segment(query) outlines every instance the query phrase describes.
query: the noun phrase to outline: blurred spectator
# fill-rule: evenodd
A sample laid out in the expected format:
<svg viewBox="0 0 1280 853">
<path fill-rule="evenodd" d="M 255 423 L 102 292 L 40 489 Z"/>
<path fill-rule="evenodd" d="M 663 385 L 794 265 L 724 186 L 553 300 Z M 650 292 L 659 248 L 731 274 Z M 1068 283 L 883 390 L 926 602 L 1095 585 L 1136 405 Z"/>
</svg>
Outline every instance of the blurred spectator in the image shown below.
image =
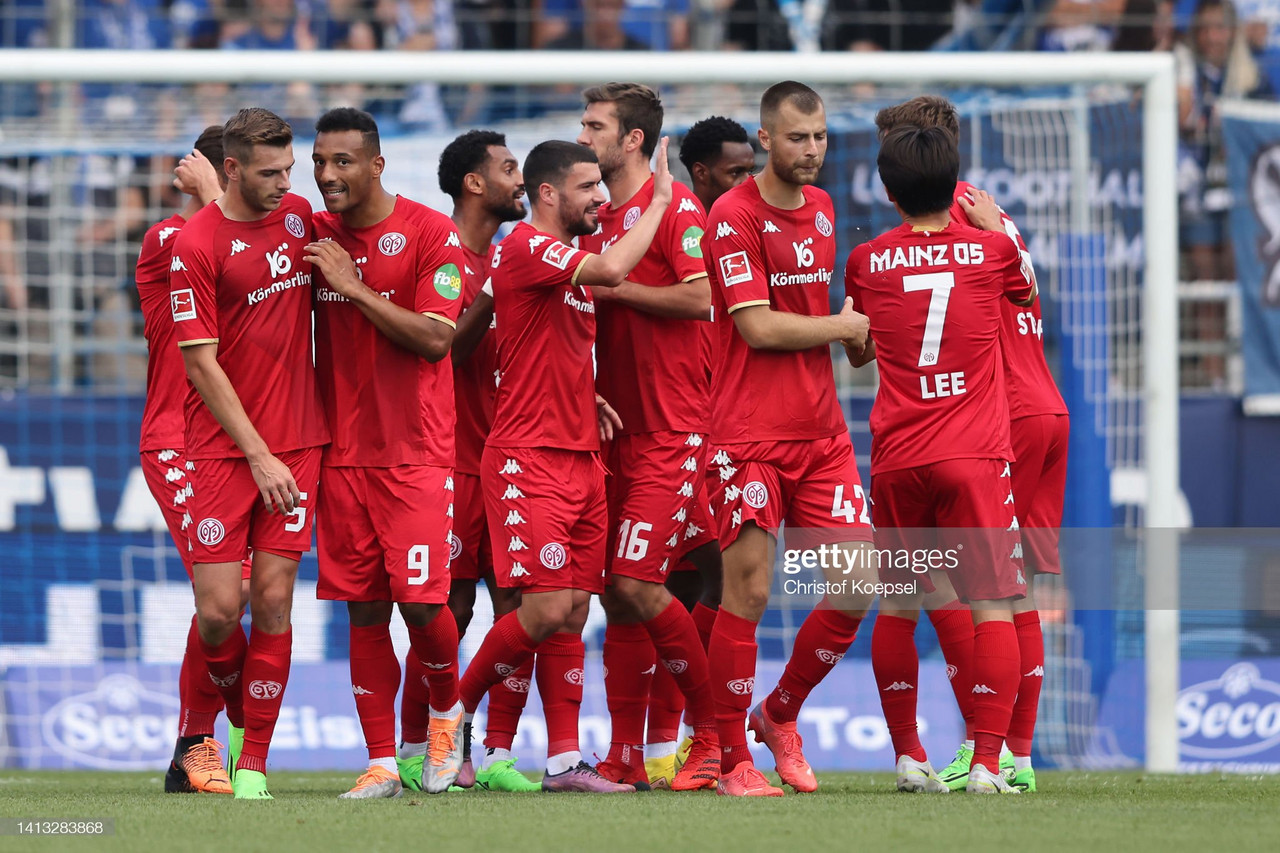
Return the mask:
<svg viewBox="0 0 1280 853">
<path fill-rule="evenodd" d="M 550 50 L 650 50 L 649 45 L 631 35 L 622 26 L 624 0 L 583 0 L 583 19 L 579 24 L 561 35 L 545 43 L 544 48 Z"/>
<path fill-rule="evenodd" d="M 1046 9 L 1061 0 L 957 0 L 954 9 L 954 30 L 937 43 L 933 49 L 955 51 L 1027 50 L 1035 47 L 1041 17 Z M 1092 0 L 1078 0 L 1084 5 Z"/>
<path fill-rule="evenodd" d="M 659 51 L 688 49 L 690 45 L 690 0 L 623 0 L 619 20 L 621 27 L 631 39 L 644 45 L 649 50 Z M 597 4 L 589 0 L 542 0 L 541 13 L 536 25 L 535 44 L 548 45 L 565 37 L 574 29 L 585 31 L 591 27 L 590 17 L 595 14 Z"/>
<path fill-rule="evenodd" d="M 1039 45 L 1041 49 L 1052 51 L 1096 51 L 1107 50 L 1112 42 L 1115 28 L 1123 15 L 1127 0 L 1055 0 L 1048 11 Z"/>
<path fill-rule="evenodd" d="M 793 51 L 797 48 L 789 25 L 776 0 L 733 0 L 728 9 L 722 48 L 729 50 L 760 51 Z"/>
<path fill-rule="evenodd" d="M 953 0 L 830 0 L 830 21 L 828 25 L 828 41 L 832 49 L 863 51 L 927 51 L 952 30 L 953 16 Z"/>
<path fill-rule="evenodd" d="M 298 13 L 294 0 L 257 0 L 252 5 L 249 30 L 231 38 L 224 32 L 223 48 L 237 50 L 313 50 L 320 45 L 310 26 L 310 19 Z"/>
<path fill-rule="evenodd" d="M 386 49 L 412 51 L 451 51 L 459 48 L 459 33 L 455 18 L 452 0 L 380 0 L 377 7 L 378 20 L 382 24 L 383 44 Z M 422 83 L 412 87 L 407 91 L 398 115 L 399 120 L 405 127 L 435 131 L 447 131 L 451 126 L 439 85 L 435 83 Z"/>
<path fill-rule="evenodd" d="M 1175 54 L 1178 64 L 1181 143 L 1178 186 L 1182 195 L 1181 242 L 1189 258 L 1193 278 L 1219 281 L 1234 278 L 1234 263 L 1231 255 L 1228 218 L 1232 199 L 1227 183 L 1224 143 L 1218 106 L 1220 99 L 1264 96 L 1271 90 L 1260 75 L 1236 22 L 1234 9 L 1228 0 L 1198 0 L 1184 44 L 1176 45 Z"/>
<path fill-rule="evenodd" d="M 48 47 L 44 3 L 40 0 L 0 0 L 0 49 Z M 33 83 L 0 83 L 0 117 L 30 117 L 40 114 L 42 105 L 41 88 Z"/>
<path fill-rule="evenodd" d="M 1174 36 L 1173 25 L 1172 0 L 1127 0 L 1122 16 L 1118 23 L 1111 46 L 1111 51 L 1124 52 L 1164 52 L 1172 49 Z"/>
<path fill-rule="evenodd" d="M 1256 60 L 1263 75 L 1268 79 L 1272 93 L 1280 93 L 1280 0 L 1239 0 L 1236 4 L 1239 19 L 1248 45 Z M 1184 6 L 1194 9 L 1194 3 L 1189 0 L 1184 0 Z"/>
<path fill-rule="evenodd" d="M 166 49 L 172 47 L 172 34 L 167 10 L 159 0 L 84 0 L 79 5 L 75 31 L 75 45 L 80 48 L 128 51 Z M 160 87 L 118 83 L 85 83 L 80 86 L 81 93 L 87 99 L 84 119 L 91 124 L 106 122 L 124 123 L 137 121 L 140 111 L 151 106 Z"/>
</svg>

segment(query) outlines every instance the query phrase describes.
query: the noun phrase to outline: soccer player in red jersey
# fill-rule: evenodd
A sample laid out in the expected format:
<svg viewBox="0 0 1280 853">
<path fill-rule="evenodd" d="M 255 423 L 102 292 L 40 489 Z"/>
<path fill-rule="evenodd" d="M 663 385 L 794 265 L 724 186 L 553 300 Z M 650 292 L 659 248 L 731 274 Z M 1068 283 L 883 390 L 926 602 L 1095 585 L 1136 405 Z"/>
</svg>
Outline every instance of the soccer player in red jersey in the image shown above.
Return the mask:
<svg viewBox="0 0 1280 853">
<path fill-rule="evenodd" d="M 288 192 L 293 161 L 291 128 L 284 120 L 262 108 L 243 109 L 224 125 L 223 140 L 228 191 L 192 217 L 178 235 L 170 268 L 171 310 L 190 385 L 185 405 L 185 445 L 193 496 L 187 500 L 194 527 L 191 536 L 199 636 L 210 675 L 222 693 L 231 726 L 232 787 L 236 798 L 267 799 L 266 757 L 288 678 L 292 639 L 290 613 L 298 562 L 311 543 L 312 501 L 318 481 L 321 449 L 329 440 L 314 370 L 311 346 L 311 267 L 302 257 L 310 232 L 311 209 L 305 200 Z M 250 602 L 252 629 L 248 642 L 240 626 L 241 560 L 253 548 Z"/>
<path fill-rule="evenodd" d="M 755 171 L 755 155 L 745 128 L 731 119 L 719 116 L 713 116 L 693 123 L 680 144 L 679 159 L 690 174 L 691 188 L 705 209 L 709 210 L 721 195 L 745 181 Z"/>
<path fill-rule="evenodd" d="M 523 219 L 526 213 L 524 181 L 517 160 L 507 146 L 504 134 L 474 129 L 458 136 L 442 151 L 438 169 L 439 188 L 454 200 L 452 219 L 459 233 L 465 258 L 462 299 L 464 311 L 455 334 L 452 352 L 457 412 L 454 517 L 456 551 L 450 565 L 452 585 L 448 602 L 462 636 L 472 620 L 477 581 L 483 578 L 491 600 L 495 621 L 515 609 L 519 602 L 519 589 L 500 587 L 495 578 L 480 475 L 480 461 L 492 421 L 498 382 L 497 335 L 490 332 L 494 315 L 492 293 L 482 291 L 488 277 L 494 248 L 492 241 L 502 223 Z M 469 728 L 464 734 L 464 764 L 456 784 L 466 788 L 478 783 L 487 790 L 522 792 L 541 790 L 516 769 L 511 749 L 533 677 L 533 660 L 490 688 L 486 726 L 485 755 L 477 770 L 471 762 Z M 417 686 L 411 674 L 406 679 L 406 700 Z"/>
<path fill-rule="evenodd" d="M 710 212 L 704 244 L 720 352 L 713 378 L 712 465 L 719 481 L 712 497 L 723 555 L 724 589 L 710 644 L 711 673 L 722 753 L 719 794 L 739 796 L 782 796 L 755 767 L 747 747 L 745 726 L 753 692 L 757 651 L 754 632 L 768 602 L 777 532 L 784 519 L 798 538 L 787 545 L 820 546 L 825 554 L 840 554 L 822 566 L 830 579 L 875 581 L 869 560 L 864 558 L 871 535 L 868 511 L 843 413 L 837 399 L 829 345 L 840 340 L 862 347 L 868 322 L 846 302 L 838 315 L 828 315 L 828 291 L 835 260 L 834 213 L 830 197 L 815 186 L 827 146 L 825 113 L 821 98 L 806 85 L 788 81 L 771 86 L 762 96 L 759 139 L 769 158 L 761 174 L 722 195 Z M 849 596 L 824 598 L 799 630 L 790 661 L 777 689 L 750 713 L 750 727 L 772 752 L 783 781 L 799 791 L 814 791 L 817 782 L 803 755 L 794 720 L 799 704 L 845 653 L 873 596 L 851 585 Z"/>
<path fill-rule="evenodd" d="M 847 348 L 854 364 L 878 360 L 880 385 L 871 418 L 873 491 L 878 548 L 939 557 L 907 566 L 880 564 L 881 580 L 891 587 L 884 592 L 873 636 L 873 666 L 897 759 L 898 789 L 947 793 L 919 742 L 914 717 L 908 721 L 901 706 L 915 707 L 916 677 L 903 662 L 916 660 L 911 633 L 923 596 L 919 572 L 945 565 L 953 586 L 970 607 L 975 626 L 971 665 L 975 748 L 966 790 L 983 794 L 1013 791 L 999 773 L 999 757 L 1019 685 L 1019 640 L 1013 624 L 1013 601 L 1025 595 L 1009 473 L 1009 413 L 1001 352 L 1001 299 L 1028 306 L 1036 295 L 1035 281 L 1015 244 L 1004 235 L 981 231 L 951 219 L 959 160 L 954 138 L 943 129 L 899 126 L 883 138 L 878 163 L 881 180 L 905 223 L 852 251 L 846 269 L 846 292 L 871 319 L 871 345 Z"/>
<path fill-rule="evenodd" d="M 462 757 L 462 709 L 458 699 L 457 626 L 447 607 L 451 531 L 454 404 L 451 364 L 446 360 L 461 302 L 461 274 L 464 258 L 456 230 L 445 215 L 386 190 L 380 180 L 385 167 L 377 125 L 369 113 L 337 107 L 318 119 L 312 157 L 315 179 L 327 209 L 314 217 L 314 239 L 303 258 L 315 266 L 316 371 L 332 438 L 322 460 L 321 481 L 326 506 L 318 524 L 320 598 L 348 602 L 352 689 L 369 751 L 370 766 L 343 799 L 399 797 L 402 785 L 432 793 L 444 792 L 459 774 Z M 395 741 L 395 697 L 402 676 L 388 627 L 395 603 L 407 625 L 412 654 L 419 660 L 431 689 L 428 731 L 398 768 Z"/>
<path fill-rule="evenodd" d="M 618 286 L 643 257 L 672 198 L 671 178 L 667 169 L 665 143 L 660 147 L 652 201 L 627 234 L 601 256 L 570 246 L 572 238 L 593 233 L 604 197 L 598 187 L 601 177 L 595 155 L 584 146 L 552 140 L 534 147 L 522 168 L 531 201 L 532 223 L 521 223 L 494 251 L 491 270 L 501 371 L 494 421 L 482 458 L 482 479 L 498 582 L 522 589 L 520 608 L 497 621 L 468 668 L 462 683 L 463 706 L 472 714 L 489 687 L 514 673 L 537 651 L 537 679 L 548 727 L 548 760 L 544 791 L 633 792 L 635 787 L 609 782 L 581 759 L 578 736 L 578 711 L 582 694 L 584 649 L 581 637 L 591 595 L 603 591 L 607 513 L 600 443 L 622 424 L 594 392 L 592 349 L 595 339 L 595 306 L 590 288 Z"/>
<path fill-rule="evenodd" d="M 1036 781 L 1030 755 L 1044 667 L 1044 648 L 1039 616 L 1032 594 L 1036 574 L 1061 574 L 1058 543 L 1065 493 L 1069 414 L 1046 362 L 1043 349 L 1041 307 L 1038 299 L 1026 307 L 1002 302 L 1002 352 L 1011 418 L 1012 483 L 1023 546 L 1028 595 L 1014 604 L 1014 621 L 1018 634 L 1022 678 L 1006 741 L 1013 758 L 1014 787 L 1034 793 Z M 972 750 L 972 706 L 967 662 L 972 648 L 972 621 L 944 578 L 924 600 L 949 664 L 956 667 L 952 683 L 970 729 L 953 763 L 938 774 L 954 791 L 966 785 Z M 944 97 L 925 95 L 879 111 L 875 119 L 880 136 L 903 124 L 944 128 L 958 141 L 960 129 L 955 107 Z M 1030 255 L 1014 222 L 972 185 L 959 180 L 951 213 L 952 219 L 987 230 L 1007 233 L 1017 244 L 1029 269 Z"/>
<path fill-rule="evenodd" d="M 186 530 L 191 524 L 187 504 L 190 493 L 183 450 L 185 443 L 182 405 L 186 395 L 186 375 L 175 343 L 169 291 L 169 274 L 176 235 L 195 213 L 222 193 L 222 125 L 207 127 L 194 144 L 206 169 L 215 177 L 205 186 L 176 182 L 190 197 L 181 211 L 153 225 L 144 236 L 135 275 L 148 345 L 147 391 L 139 444 L 142 473 L 163 515 L 188 575 L 192 577 L 191 549 Z M 222 696 L 207 675 L 193 614 L 179 677 L 180 714 L 177 745 L 165 778 L 165 792 L 232 793 L 231 784 L 218 752 L 223 746 L 213 739 L 215 719 L 223 706 Z"/>
<path fill-rule="evenodd" d="M 613 725 L 611 751 L 596 771 L 614 781 L 649 788 L 644 752 L 646 711 L 656 663 L 661 663 L 687 701 L 695 734 L 688 760 L 678 773 L 674 770 L 679 728 L 678 712 L 656 739 L 662 761 L 652 782 L 678 791 L 714 787 L 719 773 L 719 758 L 706 655 L 694 619 L 663 585 L 671 569 L 684 557 L 711 574 L 718 572 L 719 556 L 705 490 L 705 440 L 710 367 L 702 336 L 710 306 L 710 292 L 700 244 L 705 224 L 704 210 L 686 186 L 674 181 L 672 200 L 643 259 L 619 286 L 596 289 L 598 392 L 613 403 L 623 424 L 608 447 L 609 582 L 601 598 L 608 620 L 604 645 L 607 696 Z M 579 247 L 601 253 L 634 226 L 654 197 L 654 177 L 649 165 L 661 131 L 663 107 L 656 91 L 640 83 L 611 83 L 587 89 L 578 142 L 595 152 L 611 201 L 600 207 L 596 232 L 579 237 Z"/>
</svg>

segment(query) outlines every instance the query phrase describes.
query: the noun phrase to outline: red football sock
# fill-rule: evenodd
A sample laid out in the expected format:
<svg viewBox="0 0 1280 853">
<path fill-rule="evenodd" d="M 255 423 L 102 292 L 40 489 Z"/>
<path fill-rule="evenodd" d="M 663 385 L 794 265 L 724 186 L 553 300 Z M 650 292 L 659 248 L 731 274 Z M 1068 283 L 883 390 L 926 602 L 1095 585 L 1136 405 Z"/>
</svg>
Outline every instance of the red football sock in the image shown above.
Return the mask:
<svg viewBox="0 0 1280 853">
<path fill-rule="evenodd" d="M 689 715 L 695 727 L 708 727 L 714 724 L 715 708 L 710 689 L 710 673 L 706 655 L 692 617 L 680 602 L 673 598 L 661 613 L 644 624 L 662 665 L 674 678 L 689 707 Z"/>
<path fill-rule="evenodd" d="M 368 749 L 370 759 L 395 757 L 395 697 L 400 685 L 401 672 L 392 641 L 388 623 L 363 627 L 349 626 L 349 660 L 352 689 L 358 714 Z"/>
<path fill-rule="evenodd" d="M 401 742 L 422 744 L 427 741 L 429 724 L 429 703 L 430 695 L 427 678 L 428 670 L 422 663 L 417 653 L 411 647 L 406 653 L 404 670 L 405 676 L 400 712 L 401 720 Z"/>
<path fill-rule="evenodd" d="M 537 648 L 535 664 L 536 679 L 543 704 L 548 736 L 548 757 L 579 750 L 579 716 L 583 693 L 585 648 L 580 635 L 560 632 L 552 635 Z"/>
<path fill-rule="evenodd" d="M 606 628 L 603 646 L 603 660 L 607 703 L 611 718 L 611 743 L 609 759 L 634 765 L 643 755 L 645 717 L 651 682 L 656 665 L 656 652 L 644 624 L 609 624 Z"/>
<path fill-rule="evenodd" d="M 650 688 L 646 732 L 646 744 L 652 744 L 670 742 L 678 740 L 679 736 L 681 716 L 685 709 L 685 698 L 674 678 L 666 666 L 659 666 L 655 671 Z"/>
<path fill-rule="evenodd" d="M 965 723 L 966 739 L 974 738 L 973 716 L 972 669 L 972 656 L 974 627 L 969 607 L 957 601 L 929 613 L 947 668 L 947 672 L 951 687 Z"/>
<path fill-rule="evenodd" d="M 781 723 L 795 722 L 803 703 L 810 693 L 842 658 L 854 641 L 861 620 L 849 617 L 837 610 L 820 606 L 805 619 L 797 633 L 790 658 L 776 688 L 767 698 L 765 708 L 771 720 Z"/>
<path fill-rule="evenodd" d="M 1043 679 L 1044 661 L 1044 640 L 1038 610 L 1015 614 L 1014 619 L 1020 658 L 1020 679 L 1018 692 L 1006 738 L 1010 751 L 1016 756 L 1030 757 L 1033 737 Z"/>
<path fill-rule="evenodd" d="M 535 660 L 531 658 L 511 675 L 501 680 L 490 689 L 484 744 L 486 748 L 511 750 L 519 721 L 528 698 Z"/>
<path fill-rule="evenodd" d="M 244 693 L 243 674 L 248 645 L 243 629 L 238 624 L 229 637 L 217 646 L 212 646 L 199 637 L 200 648 L 210 680 L 217 688 L 223 700 L 230 726 L 244 727 L 243 697 Z"/>
<path fill-rule="evenodd" d="M 236 769 L 266 773 L 266 760 L 271 740 L 283 700 L 290 670 L 292 635 L 291 627 L 281 634 L 269 634 L 252 628 L 242 678 L 244 685 L 244 715 L 245 725 L 243 749 Z"/>
<path fill-rule="evenodd" d="M 225 706 L 218 688 L 210 678 L 199 637 L 196 618 L 193 614 L 179 677 L 180 710 L 179 737 L 212 736 L 217 714 Z"/>
<path fill-rule="evenodd" d="M 430 707 L 439 712 L 447 712 L 458 703 L 458 652 L 459 640 L 456 621 L 451 611 L 443 607 L 426 627 L 407 626 L 412 650 L 419 656 L 426 670 L 426 677 L 429 685 Z"/>
<path fill-rule="evenodd" d="M 1018 635 L 1012 622 L 988 621 L 975 627 L 973 659 L 973 680 L 975 729 L 973 766 L 980 764 L 993 773 L 998 772 L 1001 747 L 1006 737 L 1020 681 Z"/>
<path fill-rule="evenodd" d="M 709 649 L 710 640 L 718 611 L 705 605 L 700 601 L 695 604 L 691 613 L 704 649 Z"/>
<path fill-rule="evenodd" d="M 919 740 L 916 721 L 919 667 L 917 650 L 914 639 L 915 621 L 880 613 L 875 619 L 871 647 L 873 668 L 883 711 L 893 744 L 896 758 L 906 755 L 917 761 L 925 761 L 927 756 Z"/>
<path fill-rule="evenodd" d="M 743 762 L 752 762 L 746 739 L 746 716 L 751 705 L 756 667 L 757 647 L 755 636 L 757 623 L 732 613 L 722 606 L 718 611 L 708 653 L 710 673 L 718 734 L 722 752 L 721 761 L 722 772 L 726 775 Z"/>
<path fill-rule="evenodd" d="M 516 671 L 532 657 L 537 647 L 519 621 L 517 611 L 512 611 L 496 621 L 488 633 L 461 680 L 459 692 L 467 713 L 474 713 L 485 693 L 495 684 Z"/>
</svg>

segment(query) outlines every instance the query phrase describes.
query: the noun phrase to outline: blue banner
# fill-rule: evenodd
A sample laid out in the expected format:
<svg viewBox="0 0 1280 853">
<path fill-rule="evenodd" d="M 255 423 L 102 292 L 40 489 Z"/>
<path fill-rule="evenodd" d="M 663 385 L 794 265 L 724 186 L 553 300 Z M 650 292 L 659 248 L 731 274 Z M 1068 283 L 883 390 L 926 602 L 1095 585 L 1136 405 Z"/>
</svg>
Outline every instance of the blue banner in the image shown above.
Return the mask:
<svg viewBox="0 0 1280 853">
<path fill-rule="evenodd" d="M 1223 125 L 1229 185 L 1235 200 L 1231 213 L 1231 235 L 1242 302 L 1245 381 L 1245 412 L 1252 414 L 1280 414 L 1280 107 L 1236 104 L 1223 107 Z"/>
</svg>

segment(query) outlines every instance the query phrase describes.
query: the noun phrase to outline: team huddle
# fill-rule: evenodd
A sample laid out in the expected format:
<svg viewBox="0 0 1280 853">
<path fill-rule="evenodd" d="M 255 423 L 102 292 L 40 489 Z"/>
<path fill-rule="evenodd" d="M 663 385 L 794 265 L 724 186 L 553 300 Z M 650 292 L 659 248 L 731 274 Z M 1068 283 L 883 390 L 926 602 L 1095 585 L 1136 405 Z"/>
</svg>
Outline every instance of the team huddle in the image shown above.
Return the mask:
<svg viewBox="0 0 1280 853">
<path fill-rule="evenodd" d="M 399 797 L 404 789 L 623 793 L 660 788 L 735 796 L 782 796 L 753 763 L 747 731 L 771 751 L 781 781 L 801 793 L 818 788 L 795 726 L 803 701 L 845 655 L 877 595 L 871 658 L 903 791 L 1035 792 L 1030 755 L 1045 652 L 1030 587 L 1036 573 L 1057 573 L 1068 415 L 1044 360 L 1035 275 L 1018 230 L 986 193 L 959 181 L 959 122 L 950 102 L 925 95 L 879 112 L 879 176 L 904 222 L 848 256 L 843 308 L 831 315 L 828 292 L 836 267 L 836 217 L 830 196 L 816 186 L 827 145 L 826 110 L 813 89 L 788 80 L 762 94 L 758 140 L 768 159 L 759 174 L 745 128 L 720 116 L 695 123 L 679 149 L 693 187 L 672 180 L 659 95 L 644 84 L 611 83 L 587 89 L 578 139 L 537 144 L 520 166 L 500 133 L 474 129 L 455 138 L 440 155 L 438 183 L 454 204 L 449 216 L 384 189 L 378 128 L 368 113 L 339 107 L 318 119 L 312 161 L 324 212 L 291 192 L 292 130 L 278 115 L 253 107 L 204 132 L 176 172 L 188 205 L 146 233 L 137 275 L 151 357 L 140 456 L 193 583 L 196 603 L 180 676 L 181 726 L 165 788 L 267 800 L 266 758 L 290 673 L 292 595 L 299 561 L 317 532 L 320 598 L 348 603 L 352 690 L 370 762 L 344 799 Z M 827 595 L 802 623 L 779 685 L 753 707 L 759 623 L 769 602 L 777 537 L 784 526 L 787 546 L 841 557 L 822 566 L 829 579 L 864 581 Z M 918 738 L 916 624 L 923 609 L 935 625 L 967 734 L 953 761 L 935 772 Z M 578 725 L 584 678 L 583 630 L 593 595 L 605 610 L 604 682 L 612 726 L 610 753 L 593 767 L 581 755 Z M 855 368 L 876 361 L 881 381 L 872 411 L 871 488 L 863 488 L 834 380 L 831 345 L 839 343 Z M 538 784 L 515 769 L 516 726 L 535 681 L 548 730 L 546 773 Z M 459 671 L 458 640 L 468 629 L 482 578 L 496 618 L 464 673 Z M 885 556 L 948 548 L 955 558 L 926 572 Z M 411 642 L 402 669 L 389 632 L 397 608 Z M 483 748 L 472 756 L 471 719 L 488 695 Z M 231 742 L 213 740 L 215 718 L 225 711 Z"/>
</svg>

